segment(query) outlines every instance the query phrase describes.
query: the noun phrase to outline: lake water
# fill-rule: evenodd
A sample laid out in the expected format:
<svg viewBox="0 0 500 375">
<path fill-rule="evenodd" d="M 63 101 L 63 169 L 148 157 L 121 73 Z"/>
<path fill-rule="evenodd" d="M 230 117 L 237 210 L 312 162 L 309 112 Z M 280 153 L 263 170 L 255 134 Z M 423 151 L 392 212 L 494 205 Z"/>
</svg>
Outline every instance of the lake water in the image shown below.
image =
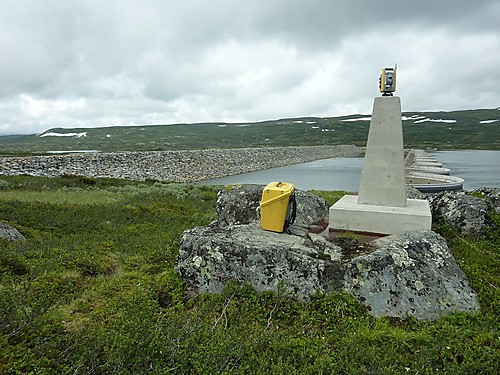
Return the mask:
<svg viewBox="0 0 500 375">
<path fill-rule="evenodd" d="M 272 181 L 284 181 L 292 183 L 299 189 L 306 190 L 316 189 L 321 190 L 342 190 L 352 192 L 358 192 L 364 157 L 355 157 L 353 158 L 338 158 L 326 159 L 238 175 L 204 181 L 199 183 L 215 185 L 236 184 L 257 184 L 266 185 Z M 431 153 L 437 161 L 443 163 L 445 167 L 450 168 L 450 174 L 464 179 L 464 189 L 469 190 L 479 187 L 500 187 L 500 151 L 478 150 L 462 150 L 460 151 L 440 151 Z"/>
</svg>

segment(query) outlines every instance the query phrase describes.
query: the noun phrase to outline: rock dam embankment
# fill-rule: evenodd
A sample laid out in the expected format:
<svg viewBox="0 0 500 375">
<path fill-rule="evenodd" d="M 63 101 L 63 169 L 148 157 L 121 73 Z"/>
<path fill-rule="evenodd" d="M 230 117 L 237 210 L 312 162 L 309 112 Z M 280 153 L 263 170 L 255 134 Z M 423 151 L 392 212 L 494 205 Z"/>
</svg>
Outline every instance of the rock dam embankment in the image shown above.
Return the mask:
<svg viewBox="0 0 500 375">
<path fill-rule="evenodd" d="M 0 158 L 0 175 L 26 175 L 50 177 L 56 177 L 66 175 L 76 175 L 97 178 L 114 178 L 140 180 L 153 179 L 180 182 L 193 182 L 243 173 L 312 161 L 326 158 L 356 156 L 362 154 L 362 149 L 352 145 L 337 145 L 335 146 L 302 146 L 278 148 L 255 148 L 221 149 L 140 152 L 100 153 L 79 153 L 59 155 L 20 157 L 6 157 Z"/>
</svg>

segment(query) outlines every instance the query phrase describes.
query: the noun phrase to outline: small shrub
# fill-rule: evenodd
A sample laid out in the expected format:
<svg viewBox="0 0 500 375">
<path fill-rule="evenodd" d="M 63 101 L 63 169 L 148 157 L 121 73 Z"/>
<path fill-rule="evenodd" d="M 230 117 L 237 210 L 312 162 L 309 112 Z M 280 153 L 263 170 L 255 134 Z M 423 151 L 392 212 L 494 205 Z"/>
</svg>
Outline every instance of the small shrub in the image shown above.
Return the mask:
<svg viewBox="0 0 500 375">
<path fill-rule="evenodd" d="M 0 281 L 1 279 L 1 275 L 4 273 L 21 276 L 27 273 L 28 269 L 25 259 L 15 250 L 15 246 L 4 239 L 0 239 L 0 249 L 2 249 L 0 252 Z"/>
</svg>

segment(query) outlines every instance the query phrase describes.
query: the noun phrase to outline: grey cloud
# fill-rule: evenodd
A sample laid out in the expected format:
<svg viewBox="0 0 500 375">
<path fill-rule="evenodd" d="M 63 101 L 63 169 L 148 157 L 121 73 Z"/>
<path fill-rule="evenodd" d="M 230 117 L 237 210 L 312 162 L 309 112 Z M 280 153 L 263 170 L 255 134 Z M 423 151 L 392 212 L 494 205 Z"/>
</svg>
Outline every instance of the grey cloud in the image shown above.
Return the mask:
<svg viewBox="0 0 500 375">
<path fill-rule="evenodd" d="M 333 115 L 371 111 L 371 98 L 377 95 L 377 78 L 382 66 L 399 63 L 398 91 L 407 110 L 443 110 L 495 106 L 500 104 L 498 61 L 500 57 L 499 1 L 393 1 L 259 0 L 243 2 L 231 0 L 194 1 L 136 0 L 109 1 L 91 0 L 46 1 L 20 0 L 0 4 L 0 134 L 19 129 L 40 131 L 49 126 L 95 126 L 142 121 L 175 122 L 250 120 L 309 115 Z"/>
<path fill-rule="evenodd" d="M 392 1 L 388 0 L 374 1 L 326 1 L 322 0 L 296 1 L 289 1 L 284 0 L 268 2 L 259 10 L 263 12 L 256 19 L 255 31 L 265 35 L 276 35 L 291 43 L 300 43 L 303 47 L 308 46 L 323 48 L 330 46 L 334 46 L 347 36 L 352 35 L 358 35 L 371 30 L 383 30 L 389 34 L 397 34 L 400 29 L 412 29 L 425 31 L 430 28 L 449 28 L 460 34 L 490 31 L 498 32 L 498 15 L 500 11 L 498 2 L 492 1 L 483 1 L 473 2 L 465 0 L 459 1 L 452 0 L 438 1 L 429 0 L 419 1 Z"/>
<path fill-rule="evenodd" d="M 23 1 L 11 2 L 1 7 L 0 16 L 0 49 L 2 53 L 0 64 L 0 96 L 7 96 L 24 91 L 40 91 L 54 80 L 71 57 L 71 52 L 66 47 L 68 43 L 68 36 L 60 31 L 68 26 L 65 17 L 59 17 L 62 12 L 50 6 L 46 6 L 39 2 L 34 3 Z M 45 22 L 48 18 L 52 22 Z"/>
</svg>

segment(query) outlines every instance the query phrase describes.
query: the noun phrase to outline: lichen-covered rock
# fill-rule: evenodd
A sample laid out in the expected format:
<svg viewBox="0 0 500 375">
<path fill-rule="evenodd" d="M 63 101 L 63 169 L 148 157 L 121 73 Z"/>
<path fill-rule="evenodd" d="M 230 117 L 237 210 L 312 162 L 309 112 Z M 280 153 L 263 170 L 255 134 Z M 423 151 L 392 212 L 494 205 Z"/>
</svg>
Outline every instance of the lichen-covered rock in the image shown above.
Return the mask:
<svg viewBox="0 0 500 375">
<path fill-rule="evenodd" d="M 450 252 L 444 239 L 433 231 L 410 232 L 399 235 L 385 237 L 372 243 L 363 243 L 351 237 L 329 238 L 303 230 L 301 224 L 292 227 L 289 233 L 278 234 L 261 229 L 257 213 L 262 187 L 245 186 L 225 191 L 219 195 L 218 206 L 219 220 L 206 227 L 199 227 L 185 231 L 181 236 L 180 247 L 176 268 L 189 288 L 193 291 L 215 293 L 221 291 L 230 280 L 249 284 L 258 291 L 277 290 L 282 283 L 296 299 L 307 301 L 311 295 L 319 292 L 348 291 L 370 308 L 371 313 L 376 316 L 413 317 L 423 320 L 430 320 L 452 311 L 473 312 L 479 309 L 475 293 L 470 287 L 466 276 L 459 268 Z M 328 214 L 327 204 L 321 199 L 315 199 L 312 194 L 297 191 L 298 206 L 304 208 L 296 213 L 301 223 L 309 224 L 322 219 Z"/>
<path fill-rule="evenodd" d="M 309 192 L 301 190 L 296 190 L 297 212 L 297 217 L 294 224 L 301 225 L 308 227 L 315 224 L 326 227 L 328 223 L 329 211 L 329 207 L 326 200 Z"/>
<path fill-rule="evenodd" d="M 456 229 L 461 233 L 467 235 L 479 236 L 484 234 L 489 229 L 494 229 L 495 225 L 488 211 L 488 205 L 486 200 L 469 194 L 468 192 L 461 191 L 459 192 L 444 192 L 429 197 L 430 205 L 433 218 L 433 222 L 441 220 L 449 226 Z"/>
<path fill-rule="evenodd" d="M 221 228 L 216 225 L 194 228 L 183 233 L 176 269 L 192 291 L 219 293 L 230 280 L 248 284 L 258 291 L 277 290 L 280 283 L 284 284 L 295 298 L 306 301 L 313 294 L 319 292 L 325 293 L 343 290 L 352 294 L 368 307 L 374 316 L 413 317 L 422 320 L 433 320 L 444 314 L 455 311 L 474 312 L 479 309 L 476 295 L 451 254 L 444 239 L 433 231 L 410 232 L 396 236 L 391 236 L 375 241 L 374 250 L 356 257 L 320 235 L 310 234 L 306 237 L 275 233 L 262 230 L 257 224 Z"/>
<path fill-rule="evenodd" d="M 432 231 L 417 231 L 382 238 L 374 242 L 377 248 L 373 253 L 352 259 L 349 263 L 344 264 L 344 280 L 343 289 L 351 293 L 366 305 L 374 316 L 415 317 L 421 320 L 433 320 L 446 313 L 455 311 L 474 312 L 478 310 L 479 306 L 476 294 L 469 284 L 466 276 L 459 267 L 448 248 L 444 238 Z"/>
<path fill-rule="evenodd" d="M 491 209 L 498 213 L 500 213 L 500 188 L 488 188 L 482 187 L 484 188 L 477 188 L 472 191 L 471 194 L 481 195 L 485 200 Z"/>
<path fill-rule="evenodd" d="M 260 202 L 263 190 L 266 186 L 247 184 L 243 185 L 228 186 L 218 193 L 216 206 L 218 215 L 218 223 L 220 227 L 253 223 L 260 221 Z M 295 223 L 296 226 L 302 226 L 307 228 L 313 225 L 318 225 L 325 229 L 327 225 L 328 211 L 329 210 L 327 202 L 322 198 L 308 192 L 300 190 L 295 190 L 297 209 Z"/>
<path fill-rule="evenodd" d="M 10 241 L 15 241 L 24 240 L 25 238 L 17 229 L 11 226 L 4 223 L 0 222 L 0 238 L 2 238 L 6 239 Z"/>
<path fill-rule="evenodd" d="M 218 217 L 218 224 L 222 227 L 236 225 L 247 224 L 260 220 L 260 200 L 264 186 L 247 184 L 249 185 L 228 185 L 218 193 L 216 206 Z"/>
<path fill-rule="evenodd" d="M 241 283 L 247 283 L 258 291 L 278 290 L 278 284 L 283 282 L 296 298 L 306 300 L 317 291 L 332 291 L 334 282 L 331 276 L 341 256 L 341 249 L 318 235 L 313 234 L 307 238 L 286 234 L 280 234 L 262 230 L 256 223 L 248 225 L 227 227 L 222 228 L 217 226 L 199 227 L 186 231 L 182 234 L 176 269 L 190 288 L 203 292 L 219 293 L 230 280 L 235 280 Z"/>
</svg>

